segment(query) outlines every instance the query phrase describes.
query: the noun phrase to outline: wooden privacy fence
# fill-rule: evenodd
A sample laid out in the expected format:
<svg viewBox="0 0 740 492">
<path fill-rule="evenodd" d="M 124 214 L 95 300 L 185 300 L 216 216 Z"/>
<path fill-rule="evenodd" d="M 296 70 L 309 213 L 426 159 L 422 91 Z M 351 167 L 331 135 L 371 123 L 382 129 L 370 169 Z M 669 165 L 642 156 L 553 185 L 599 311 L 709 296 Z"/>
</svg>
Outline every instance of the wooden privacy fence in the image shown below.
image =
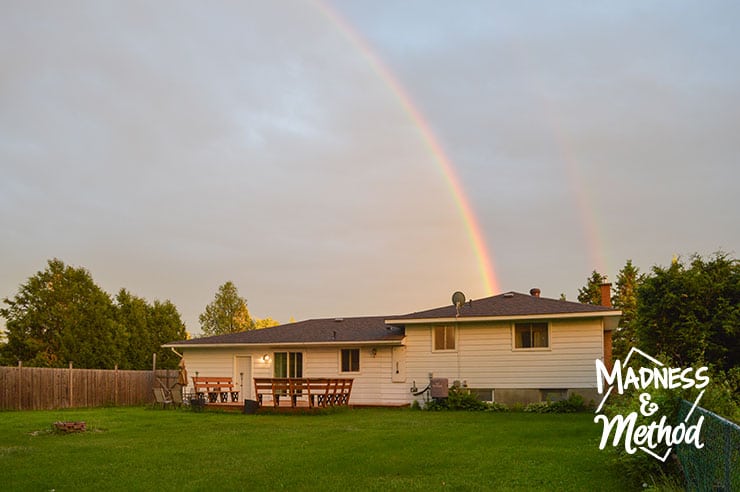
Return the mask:
<svg viewBox="0 0 740 492">
<path fill-rule="evenodd" d="M 177 381 L 178 370 L 137 371 L 131 370 L 104 370 L 68 368 L 50 368 L 24 367 L 20 365 L 16 367 L 0 367 L 0 410 L 43 410 L 64 408 L 139 405 L 153 402 L 153 387 L 172 387 Z"/>
</svg>

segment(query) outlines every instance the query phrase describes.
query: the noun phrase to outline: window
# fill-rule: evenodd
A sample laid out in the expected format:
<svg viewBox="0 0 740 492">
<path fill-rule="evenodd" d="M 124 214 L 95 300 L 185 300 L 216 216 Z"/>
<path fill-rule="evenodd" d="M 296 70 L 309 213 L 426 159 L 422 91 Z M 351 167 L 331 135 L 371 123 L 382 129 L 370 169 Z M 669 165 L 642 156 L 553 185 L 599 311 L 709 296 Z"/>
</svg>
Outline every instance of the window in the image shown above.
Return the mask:
<svg viewBox="0 0 740 492">
<path fill-rule="evenodd" d="M 455 342 L 455 326 L 435 326 L 433 333 L 433 344 L 434 350 L 455 350 L 456 347 Z"/>
<path fill-rule="evenodd" d="M 532 348 L 549 348 L 548 323 L 544 322 L 538 322 L 536 323 L 516 323 L 514 331 L 515 335 L 515 348 L 521 349 Z"/>
<path fill-rule="evenodd" d="M 274 377 L 279 378 L 291 377 L 292 378 L 302 378 L 302 353 L 298 352 L 274 352 Z"/>
<path fill-rule="evenodd" d="M 359 372 L 360 368 L 360 350 L 356 348 L 354 349 L 341 349 L 341 372 Z"/>
</svg>

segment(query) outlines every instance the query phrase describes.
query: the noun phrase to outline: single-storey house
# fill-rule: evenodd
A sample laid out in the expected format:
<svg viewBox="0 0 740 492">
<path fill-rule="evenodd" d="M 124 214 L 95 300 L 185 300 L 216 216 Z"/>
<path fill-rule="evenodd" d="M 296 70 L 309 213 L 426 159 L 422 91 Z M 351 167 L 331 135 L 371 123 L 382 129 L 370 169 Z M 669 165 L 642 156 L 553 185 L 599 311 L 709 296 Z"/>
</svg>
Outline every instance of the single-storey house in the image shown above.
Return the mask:
<svg viewBox="0 0 740 492">
<path fill-rule="evenodd" d="M 425 397 L 416 393 L 427 386 L 431 377 L 447 379 L 469 388 L 483 400 L 510 403 L 564 398 L 575 391 L 587 400 L 596 399 L 595 358 L 609 364 L 611 356 L 611 332 L 616 328 L 622 312 L 609 306 L 597 306 L 540 297 L 540 289 L 532 289 L 529 294 L 511 292 L 404 315 L 315 319 L 257 330 L 172 342 L 165 345 L 183 354 L 189 375 L 212 376 L 230 376 L 241 393 L 240 399 L 254 399 L 253 378 L 293 377 L 314 378 L 354 378 L 350 404 L 357 405 L 404 405 Z M 609 299 L 609 284 L 602 293 L 602 298 Z"/>
</svg>

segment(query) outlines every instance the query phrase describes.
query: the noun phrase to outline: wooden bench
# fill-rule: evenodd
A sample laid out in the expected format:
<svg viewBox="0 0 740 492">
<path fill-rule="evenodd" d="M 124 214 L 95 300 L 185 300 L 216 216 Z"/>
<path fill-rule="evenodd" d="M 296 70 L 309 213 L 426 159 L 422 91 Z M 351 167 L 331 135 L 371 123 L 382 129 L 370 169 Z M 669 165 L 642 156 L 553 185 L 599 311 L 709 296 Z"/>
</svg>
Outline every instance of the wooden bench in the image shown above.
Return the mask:
<svg viewBox="0 0 740 492">
<path fill-rule="evenodd" d="M 234 389 L 234 385 L 231 377 L 208 377 L 203 376 L 199 377 L 192 377 L 194 387 L 194 391 L 200 399 L 205 399 L 207 394 L 207 399 L 209 403 L 226 403 L 230 400 L 233 402 L 239 402 L 239 392 Z"/>
<path fill-rule="evenodd" d="M 255 397 L 260 406 L 266 405 L 265 396 L 271 396 L 273 407 L 279 407 L 281 397 L 289 398 L 290 406 L 294 408 L 298 406 L 299 399 L 305 399 L 309 407 L 323 407 L 339 405 L 348 405 L 354 379 L 308 378 L 254 378 Z"/>
</svg>

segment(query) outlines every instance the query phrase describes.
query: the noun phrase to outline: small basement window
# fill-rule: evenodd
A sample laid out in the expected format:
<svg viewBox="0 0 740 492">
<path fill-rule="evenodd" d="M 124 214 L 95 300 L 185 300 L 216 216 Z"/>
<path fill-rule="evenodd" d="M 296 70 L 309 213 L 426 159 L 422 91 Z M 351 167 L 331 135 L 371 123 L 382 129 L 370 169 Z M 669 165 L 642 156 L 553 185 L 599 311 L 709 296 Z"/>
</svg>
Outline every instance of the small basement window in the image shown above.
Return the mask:
<svg viewBox="0 0 740 492">
<path fill-rule="evenodd" d="M 549 328 L 547 322 L 532 322 L 528 323 L 516 323 L 514 329 L 515 348 L 519 349 L 540 348 L 545 348 L 549 347 Z"/>
</svg>

